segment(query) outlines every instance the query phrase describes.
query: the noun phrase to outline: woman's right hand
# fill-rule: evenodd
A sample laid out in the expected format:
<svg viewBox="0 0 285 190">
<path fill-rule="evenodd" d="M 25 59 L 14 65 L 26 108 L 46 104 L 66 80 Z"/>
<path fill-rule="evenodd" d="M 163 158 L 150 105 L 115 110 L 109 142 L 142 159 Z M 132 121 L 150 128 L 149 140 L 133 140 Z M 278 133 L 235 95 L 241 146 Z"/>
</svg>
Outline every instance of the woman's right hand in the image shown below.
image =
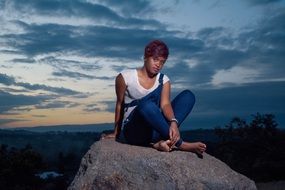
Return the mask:
<svg viewBox="0 0 285 190">
<path fill-rule="evenodd" d="M 109 139 L 116 138 L 116 134 L 115 133 L 107 134 L 103 133 L 101 136 L 101 139 Z"/>
<path fill-rule="evenodd" d="M 171 146 L 169 147 L 173 148 L 180 138 L 180 134 L 177 123 L 176 122 L 172 122 L 170 126 L 169 133 L 171 143 L 170 144 Z"/>
</svg>

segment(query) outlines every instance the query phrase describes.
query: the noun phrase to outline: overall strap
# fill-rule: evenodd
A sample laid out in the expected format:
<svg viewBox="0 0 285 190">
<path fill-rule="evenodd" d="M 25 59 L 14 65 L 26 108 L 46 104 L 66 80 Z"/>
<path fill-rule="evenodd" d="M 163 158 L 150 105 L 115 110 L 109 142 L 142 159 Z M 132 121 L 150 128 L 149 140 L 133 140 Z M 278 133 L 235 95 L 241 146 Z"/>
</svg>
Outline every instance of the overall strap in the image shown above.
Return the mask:
<svg viewBox="0 0 285 190">
<path fill-rule="evenodd" d="M 161 73 L 159 79 L 159 84 L 162 85 L 163 85 L 163 80 L 164 74 Z"/>
<path fill-rule="evenodd" d="M 129 103 L 125 103 L 124 106 L 124 108 L 128 109 L 130 107 L 137 106 L 139 103 L 140 102 L 147 99 L 152 96 L 153 93 L 157 90 L 161 89 L 163 85 L 163 80 L 164 74 L 160 73 L 159 80 L 159 86 L 153 91 L 147 95 L 139 99 L 133 100 L 133 101 Z"/>
</svg>

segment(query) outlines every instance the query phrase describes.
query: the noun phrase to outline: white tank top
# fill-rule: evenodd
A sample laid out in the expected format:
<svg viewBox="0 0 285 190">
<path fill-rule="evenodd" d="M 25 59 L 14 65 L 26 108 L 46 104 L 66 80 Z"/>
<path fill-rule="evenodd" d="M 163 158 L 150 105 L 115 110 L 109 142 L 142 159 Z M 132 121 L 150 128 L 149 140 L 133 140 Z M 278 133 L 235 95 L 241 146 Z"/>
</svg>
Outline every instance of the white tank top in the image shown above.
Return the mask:
<svg viewBox="0 0 285 190">
<path fill-rule="evenodd" d="M 122 77 L 123 76 L 125 83 L 127 87 L 125 93 L 124 99 L 125 103 L 129 103 L 133 101 L 134 100 L 139 99 L 145 96 L 153 91 L 158 87 L 159 83 L 159 81 L 160 73 L 157 74 L 156 79 L 154 84 L 151 88 L 147 89 L 140 85 L 138 78 L 138 74 L 137 69 L 132 69 L 130 70 L 125 70 L 121 72 Z M 131 112 L 136 106 L 134 106 L 128 108 L 126 112 L 125 110 L 123 121 L 128 117 Z M 163 84 L 164 84 L 169 81 L 169 78 L 165 75 L 164 74 L 163 80 Z"/>
</svg>

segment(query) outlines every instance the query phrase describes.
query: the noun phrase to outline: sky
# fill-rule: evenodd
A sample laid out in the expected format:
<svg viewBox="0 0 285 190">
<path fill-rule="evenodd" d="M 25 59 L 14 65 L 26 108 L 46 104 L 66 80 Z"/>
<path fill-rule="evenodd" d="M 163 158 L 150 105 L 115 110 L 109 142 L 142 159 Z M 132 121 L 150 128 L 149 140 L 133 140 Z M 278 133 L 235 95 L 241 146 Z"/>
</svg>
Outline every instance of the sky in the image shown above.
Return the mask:
<svg viewBox="0 0 285 190">
<path fill-rule="evenodd" d="M 189 89 L 196 95 L 196 103 L 192 112 L 182 125 L 182 129 L 211 128 L 224 125 L 236 116 L 249 121 L 254 113 L 274 114 L 279 127 L 285 127 L 285 0 L 211 0 L 131 0 L 0 0 L 0 128 L 26 127 L 69 124 L 81 124 L 112 123 L 114 119 L 115 96 L 114 81 L 119 72 L 125 69 L 136 68 L 143 66 L 143 54 L 145 45 L 153 39 L 163 40 L 169 47 L 170 54 L 162 72 L 170 78 L 172 88 L 171 93 L 173 98 L 182 90 Z"/>
</svg>

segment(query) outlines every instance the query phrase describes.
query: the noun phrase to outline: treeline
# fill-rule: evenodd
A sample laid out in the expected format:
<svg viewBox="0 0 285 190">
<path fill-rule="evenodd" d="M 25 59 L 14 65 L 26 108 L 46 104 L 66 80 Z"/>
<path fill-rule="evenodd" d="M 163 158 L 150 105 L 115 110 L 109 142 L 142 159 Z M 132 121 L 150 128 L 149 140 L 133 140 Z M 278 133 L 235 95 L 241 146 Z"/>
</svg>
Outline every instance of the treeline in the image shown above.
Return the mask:
<svg viewBox="0 0 285 190">
<path fill-rule="evenodd" d="M 0 189 L 11 190 L 31 190 L 35 189 L 48 190 L 64 190 L 73 179 L 78 169 L 81 159 L 95 141 L 99 140 L 101 133 L 89 132 L 47 132 L 43 133 L 24 131 L 20 131 L 0 130 Z M 285 180 L 285 132 L 279 129 L 273 114 L 263 114 L 256 113 L 249 123 L 242 119 L 237 117 L 233 118 L 229 123 L 223 127 L 217 127 L 213 130 L 203 130 L 185 131 L 180 134 L 184 140 L 191 141 L 202 141 L 207 143 L 207 152 L 221 160 L 227 164 L 233 169 L 258 182 L 277 180 Z M 39 178 L 38 174 L 45 171 L 54 171 L 63 175 L 56 178 L 50 177 L 46 179 Z"/>
<path fill-rule="evenodd" d="M 46 190 L 65 190 L 74 177 L 78 169 L 81 159 L 91 145 L 100 138 L 100 133 L 88 132 L 75 132 L 71 133 L 65 132 L 49 132 L 43 133 L 24 131 L 18 131 L 0 130 L 0 189 L 11 190 L 39 190 L 37 189 Z M 51 176 L 44 179 L 40 178 L 38 175 L 46 171 L 53 171 L 62 175 L 58 177 L 54 178 Z"/>
<path fill-rule="evenodd" d="M 229 123 L 223 127 L 215 127 L 215 134 L 219 137 L 220 141 L 217 143 L 210 143 L 211 147 L 209 153 L 225 162 L 233 169 L 256 181 L 260 181 L 285 180 L 285 132 L 276 127 L 279 125 L 276 123 L 274 115 L 270 114 L 260 114 L 258 113 L 252 116 L 254 118 L 248 123 L 242 119 L 237 117 L 233 118 Z"/>
<path fill-rule="evenodd" d="M 0 189 L 11 190 L 39 189 L 41 182 L 41 180 L 35 176 L 36 173 L 45 168 L 42 158 L 40 154 L 32 150 L 32 149 L 29 145 L 22 149 L 10 148 L 6 145 L 0 145 Z"/>
</svg>

